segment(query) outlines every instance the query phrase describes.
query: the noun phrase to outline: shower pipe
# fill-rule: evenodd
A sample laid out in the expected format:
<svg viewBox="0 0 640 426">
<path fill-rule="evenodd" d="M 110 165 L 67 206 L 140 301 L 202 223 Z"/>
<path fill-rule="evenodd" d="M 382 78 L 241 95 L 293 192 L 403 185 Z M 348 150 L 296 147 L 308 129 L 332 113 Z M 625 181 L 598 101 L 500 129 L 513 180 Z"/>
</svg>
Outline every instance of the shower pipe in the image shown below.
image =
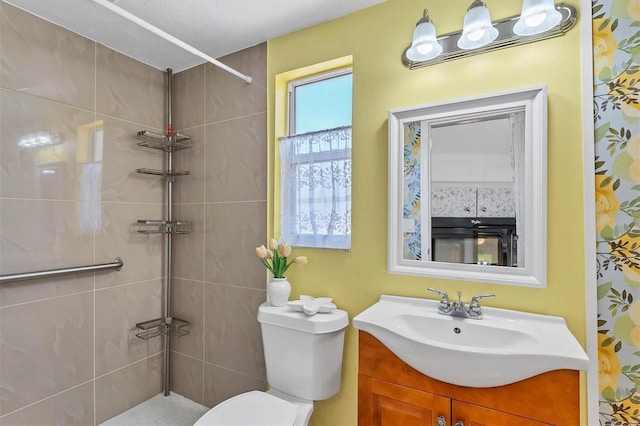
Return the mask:
<svg viewBox="0 0 640 426">
<path fill-rule="evenodd" d="M 173 229 L 168 229 L 166 241 L 165 276 L 165 318 L 166 326 L 170 328 L 172 321 L 171 301 L 172 287 L 172 277 L 173 253 L 172 249 Z M 163 389 L 165 397 L 170 395 L 170 363 L 171 333 L 167 332 L 165 336 L 164 345 L 164 366 Z M 167 132 L 169 138 L 173 137 L 172 112 L 172 99 L 173 89 L 172 82 L 173 76 L 171 68 L 166 70 L 167 78 Z M 175 179 L 173 176 L 167 176 L 166 183 L 167 219 L 167 223 L 171 227 L 173 223 L 173 183 Z M 165 151 L 165 169 L 170 171 L 173 170 L 173 149 Z"/>
<path fill-rule="evenodd" d="M 124 263 L 121 258 L 116 257 L 112 263 L 108 263 L 82 266 L 65 268 L 54 269 L 14 274 L 0 275 L 0 284 L 10 282 L 29 280 L 52 277 L 79 273 L 90 272 L 113 269 L 118 272 L 123 267 Z"/>
<path fill-rule="evenodd" d="M 119 7 L 107 0 L 92 0 L 96 3 L 108 9 L 133 23 L 142 27 L 171 43 L 195 55 L 220 68 L 243 80 L 247 83 L 252 83 L 252 78 L 228 66 L 204 53 L 190 45 L 177 38 L 133 14 Z"/>
</svg>

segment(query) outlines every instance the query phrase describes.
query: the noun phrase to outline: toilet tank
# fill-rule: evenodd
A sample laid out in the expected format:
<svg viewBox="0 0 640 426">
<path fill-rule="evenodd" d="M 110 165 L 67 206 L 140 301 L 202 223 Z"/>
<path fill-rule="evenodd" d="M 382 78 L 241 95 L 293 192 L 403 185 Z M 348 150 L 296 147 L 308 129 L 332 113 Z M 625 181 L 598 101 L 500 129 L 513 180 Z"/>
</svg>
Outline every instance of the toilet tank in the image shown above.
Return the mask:
<svg viewBox="0 0 640 426">
<path fill-rule="evenodd" d="M 288 307 L 274 307 L 266 303 L 259 307 L 258 317 L 261 327 L 268 384 L 274 389 L 296 397 L 312 401 L 328 399 L 337 393 L 340 387 L 344 338 L 345 329 L 349 322 L 347 313 L 342 310 L 335 310 L 329 313 L 321 313 L 311 316 L 295 311 Z"/>
</svg>

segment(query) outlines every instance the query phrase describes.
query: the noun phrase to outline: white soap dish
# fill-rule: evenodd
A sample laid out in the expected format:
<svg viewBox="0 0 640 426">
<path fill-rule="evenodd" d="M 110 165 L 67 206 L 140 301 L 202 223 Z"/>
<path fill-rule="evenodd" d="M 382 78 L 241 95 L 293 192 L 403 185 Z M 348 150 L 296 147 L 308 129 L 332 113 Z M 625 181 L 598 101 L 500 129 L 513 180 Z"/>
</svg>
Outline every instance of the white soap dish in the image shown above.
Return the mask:
<svg viewBox="0 0 640 426">
<path fill-rule="evenodd" d="M 320 297 L 322 298 L 313 298 L 315 297 L 301 295 L 299 300 L 289 301 L 286 305 L 295 311 L 299 312 L 303 312 L 308 315 L 313 315 L 317 313 L 328 313 L 336 309 L 336 305 L 332 303 L 332 298 Z"/>
</svg>

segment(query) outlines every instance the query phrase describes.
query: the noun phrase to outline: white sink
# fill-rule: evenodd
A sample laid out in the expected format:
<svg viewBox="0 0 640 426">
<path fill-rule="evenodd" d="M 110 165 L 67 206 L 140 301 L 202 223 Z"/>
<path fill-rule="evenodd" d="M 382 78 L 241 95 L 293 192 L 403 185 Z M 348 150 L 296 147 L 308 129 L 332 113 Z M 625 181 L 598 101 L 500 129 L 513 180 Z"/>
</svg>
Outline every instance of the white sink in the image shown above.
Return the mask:
<svg viewBox="0 0 640 426">
<path fill-rule="evenodd" d="M 437 313 L 439 301 L 426 299 L 382 295 L 378 302 L 352 319 L 355 328 L 372 334 L 402 360 L 425 375 L 441 381 L 461 386 L 478 387 L 491 387 L 509 384 L 549 371 L 561 369 L 586 370 L 588 366 L 588 357 L 568 328 L 564 318 L 502 309 L 482 307 L 483 320 L 452 317 Z"/>
</svg>

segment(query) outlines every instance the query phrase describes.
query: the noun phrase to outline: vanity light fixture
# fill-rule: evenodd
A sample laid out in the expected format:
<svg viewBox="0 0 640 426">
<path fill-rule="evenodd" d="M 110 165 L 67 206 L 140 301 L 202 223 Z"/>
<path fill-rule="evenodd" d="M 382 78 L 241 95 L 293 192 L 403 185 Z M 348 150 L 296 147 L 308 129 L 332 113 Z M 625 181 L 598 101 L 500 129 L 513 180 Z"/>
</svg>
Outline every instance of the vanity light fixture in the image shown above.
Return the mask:
<svg viewBox="0 0 640 426">
<path fill-rule="evenodd" d="M 463 30 L 435 36 L 436 31 L 428 11 L 425 8 L 423 16 L 416 25 L 411 46 L 406 48 L 402 56 L 402 62 L 405 67 L 412 69 L 436 64 L 447 61 L 563 35 L 573 27 L 577 20 L 577 11 L 575 7 L 563 3 L 555 5 L 554 0 L 524 0 L 521 14 L 492 22 L 486 5 L 480 0 L 474 0 L 465 15 Z"/>
<path fill-rule="evenodd" d="M 458 47 L 465 50 L 478 48 L 488 44 L 497 38 L 498 34 L 498 30 L 494 27 L 488 10 L 485 3 L 480 0 L 474 0 L 467 12 L 464 18 L 463 31 L 457 43 Z"/>
<path fill-rule="evenodd" d="M 442 46 L 437 42 L 435 27 L 430 18 L 428 10 L 424 9 L 423 16 L 417 23 L 413 34 L 412 43 L 405 55 L 412 61 L 425 61 L 437 57 L 442 51 Z"/>
<path fill-rule="evenodd" d="M 513 29 L 514 33 L 521 36 L 538 34 L 548 30 L 559 24 L 562 19 L 562 14 L 556 10 L 555 5 L 553 0 L 524 0 L 521 14 Z"/>
</svg>

